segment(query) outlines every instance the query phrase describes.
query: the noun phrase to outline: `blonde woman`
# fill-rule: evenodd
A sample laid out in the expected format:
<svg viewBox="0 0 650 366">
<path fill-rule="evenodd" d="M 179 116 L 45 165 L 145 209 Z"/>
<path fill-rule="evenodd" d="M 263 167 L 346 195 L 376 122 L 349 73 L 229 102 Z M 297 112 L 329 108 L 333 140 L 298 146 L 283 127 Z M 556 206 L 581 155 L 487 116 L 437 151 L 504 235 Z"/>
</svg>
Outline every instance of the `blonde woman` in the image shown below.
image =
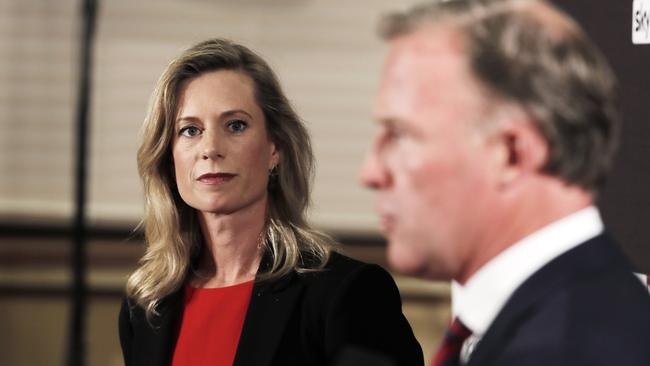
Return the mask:
<svg viewBox="0 0 650 366">
<path fill-rule="evenodd" d="M 119 320 L 121 344 L 126 365 L 325 365 L 336 362 L 343 350 L 358 349 L 381 355 L 396 365 L 423 365 L 422 352 L 402 312 L 399 293 L 390 275 L 378 266 L 361 263 L 334 252 L 332 240 L 310 227 L 304 216 L 309 200 L 313 158 L 308 133 L 288 102 L 272 70 L 259 56 L 243 46 L 215 38 L 195 45 L 171 63 L 159 80 L 144 127 L 144 138 L 138 153 L 138 167 L 144 186 L 146 207 L 143 222 L 147 249 L 138 269 L 130 276 Z"/>
</svg>

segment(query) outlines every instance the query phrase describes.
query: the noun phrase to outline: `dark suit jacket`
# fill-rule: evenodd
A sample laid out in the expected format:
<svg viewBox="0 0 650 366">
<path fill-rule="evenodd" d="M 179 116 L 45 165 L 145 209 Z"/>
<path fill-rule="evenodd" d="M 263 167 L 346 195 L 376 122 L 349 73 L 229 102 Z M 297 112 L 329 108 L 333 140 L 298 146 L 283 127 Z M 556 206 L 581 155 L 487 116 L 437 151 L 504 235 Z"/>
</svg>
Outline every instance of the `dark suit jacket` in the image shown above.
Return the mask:
<svg viewBox="0 0 650 366">
<path fill-rule="evenodd" d="M 560 256 L 538 271 L 515 291 L 477 346 L 467 365 L 532 366 L 596 366 L 600 365 L 643 366 L 650 365 L 650 296 L 647 290 L 633 274 L 631 266 L 613 241 L 605 235 L 600 235 Z"/>
<path fill-rule="evenodd" d="M 293 273 L 278 281 L 255 284 L 236 353 L 234 365 L 262 366 L 267 365 L 326 365 L 335 362 L 342 350 L 351 348 L 375 354 L 398 365 L 423 365 L 423 357 L 421 349 L 401 311 L 401 302 L 398 290 L 391 276 L 377 265 L 368 265 L 333 252 L 331 260 L 323 271 L 306 274 Z M 145 365 L 170 365 L 183 311 L 183 298 L 181 290 L 162 300 L 158 310 L 161 315 L 154 319 L 153 327 L 146 321 L 143 308 L 130 306 L 127 300 L 123 303 L 119 318 L 119 334 L 126 366 Z"/>
</svg>

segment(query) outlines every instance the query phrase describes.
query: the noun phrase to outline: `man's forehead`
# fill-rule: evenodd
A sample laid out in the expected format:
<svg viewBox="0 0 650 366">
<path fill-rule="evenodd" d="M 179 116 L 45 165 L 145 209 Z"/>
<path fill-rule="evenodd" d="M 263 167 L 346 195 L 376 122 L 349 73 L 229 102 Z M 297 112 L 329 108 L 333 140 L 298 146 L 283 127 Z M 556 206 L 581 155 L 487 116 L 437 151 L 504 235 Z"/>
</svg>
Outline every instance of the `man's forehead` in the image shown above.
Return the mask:
<svg viewBox="0 0 650 366">
<path fill-rule="evenodd" d="M 437 78 L 450 76 L 445 74 L 467 71 L 468 62 L 462 46 L 462 38 L 458 32 L 449 28 L 436 27 L 429 29 L 423 29 L 416 32 L 399 37 L 391 41 L 389 52 L 385 62 L 382 80 L 382 84 L 390 83 L 394 85 L 406 82 L 412 84 L 438 82 Z M 437 72 L 444 69 L 443 73 Z"/>
<path fill-rule="evenodd" d="M 379 121 L 393 119 L 397 121 L 426 113 L 453 115 L 483 103 L 484 96 L 480 82 L 476 80 L 463 46 L 463 36 L 458 30 L 451 27 L 438 27 L 429 29 L 424 29 L 392 40 L 391 47 L 385 66 L 375 107 L 375 119 Z"/>
<path fill-rule="evenodd" d="M 391 46 L 385 64 L 381 80 L 380 93 L 386 91 L 403 92 L 407 89 L 419 89 L 412 92 L 421 93 L 430 88 L 438 88 L 442 86 L 446 89 L 450 88 L 449 83 L 455 81 L 460 82 L 470 76 L 468 59 L 464 52 L 462 44 L 462 38 L 459 32 L 449 27 L 437 27 L 428 29 L 423 29 L 397 38 L 391 41 Z"/>
<path fill-rule="evenodd" d="M 411 58 L 417 60 L 424 60 L 430 58 L 435 58 L 444 57 L 448 54 L 463 55 L 464 50 L 463 45 L 463 36 L 456 27 L 442 25 L 432 26 L 423 27 L 413 32 L 398 37 L 392 40 L 390 45 L 389 62 L 392 60 L 402 60 L 406 58 Z"/>
</svg>

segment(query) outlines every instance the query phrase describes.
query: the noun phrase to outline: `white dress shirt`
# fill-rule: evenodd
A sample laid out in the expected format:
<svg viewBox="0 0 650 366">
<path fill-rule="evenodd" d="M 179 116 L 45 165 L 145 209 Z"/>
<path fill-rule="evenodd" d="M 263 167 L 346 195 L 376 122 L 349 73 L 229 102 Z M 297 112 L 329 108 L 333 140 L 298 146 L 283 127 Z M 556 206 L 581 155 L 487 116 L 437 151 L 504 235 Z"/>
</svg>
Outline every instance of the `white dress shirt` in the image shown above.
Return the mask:
<svg viewBox="0 0 650 366">
<path fill-rule="evenodd" d="M 464 343 L 460 361 L 466 363 L 473 349 L 516 289 L 529 277 L 555 258 L 603 232 L 603 225 L 599 212 L 593 205 L 558 220 L 529 235 L 508 248 L 482 266 L 463 286 L 456 282 L 452 282 L 452 313 L 462 321 L 472 332 L 472 336 Z"/>
</svg>

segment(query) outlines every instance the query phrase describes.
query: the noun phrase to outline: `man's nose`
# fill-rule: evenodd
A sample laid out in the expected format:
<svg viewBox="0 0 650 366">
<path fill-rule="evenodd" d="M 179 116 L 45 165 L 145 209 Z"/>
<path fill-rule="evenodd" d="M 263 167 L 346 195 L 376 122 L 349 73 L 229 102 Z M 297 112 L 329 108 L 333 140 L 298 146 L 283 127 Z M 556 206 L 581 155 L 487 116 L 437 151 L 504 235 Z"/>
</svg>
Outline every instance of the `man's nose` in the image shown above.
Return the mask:
<svg viewBox="0 0 650 366">
<path fill-rule="evenodd" d="M 366 155 L 359 172 L 359 180 L 362 185 L 368 188 L 375 190 L 386 188 L 390 183 L 390 177 L 376 149 L 371 148 Z"/>
</svg>

